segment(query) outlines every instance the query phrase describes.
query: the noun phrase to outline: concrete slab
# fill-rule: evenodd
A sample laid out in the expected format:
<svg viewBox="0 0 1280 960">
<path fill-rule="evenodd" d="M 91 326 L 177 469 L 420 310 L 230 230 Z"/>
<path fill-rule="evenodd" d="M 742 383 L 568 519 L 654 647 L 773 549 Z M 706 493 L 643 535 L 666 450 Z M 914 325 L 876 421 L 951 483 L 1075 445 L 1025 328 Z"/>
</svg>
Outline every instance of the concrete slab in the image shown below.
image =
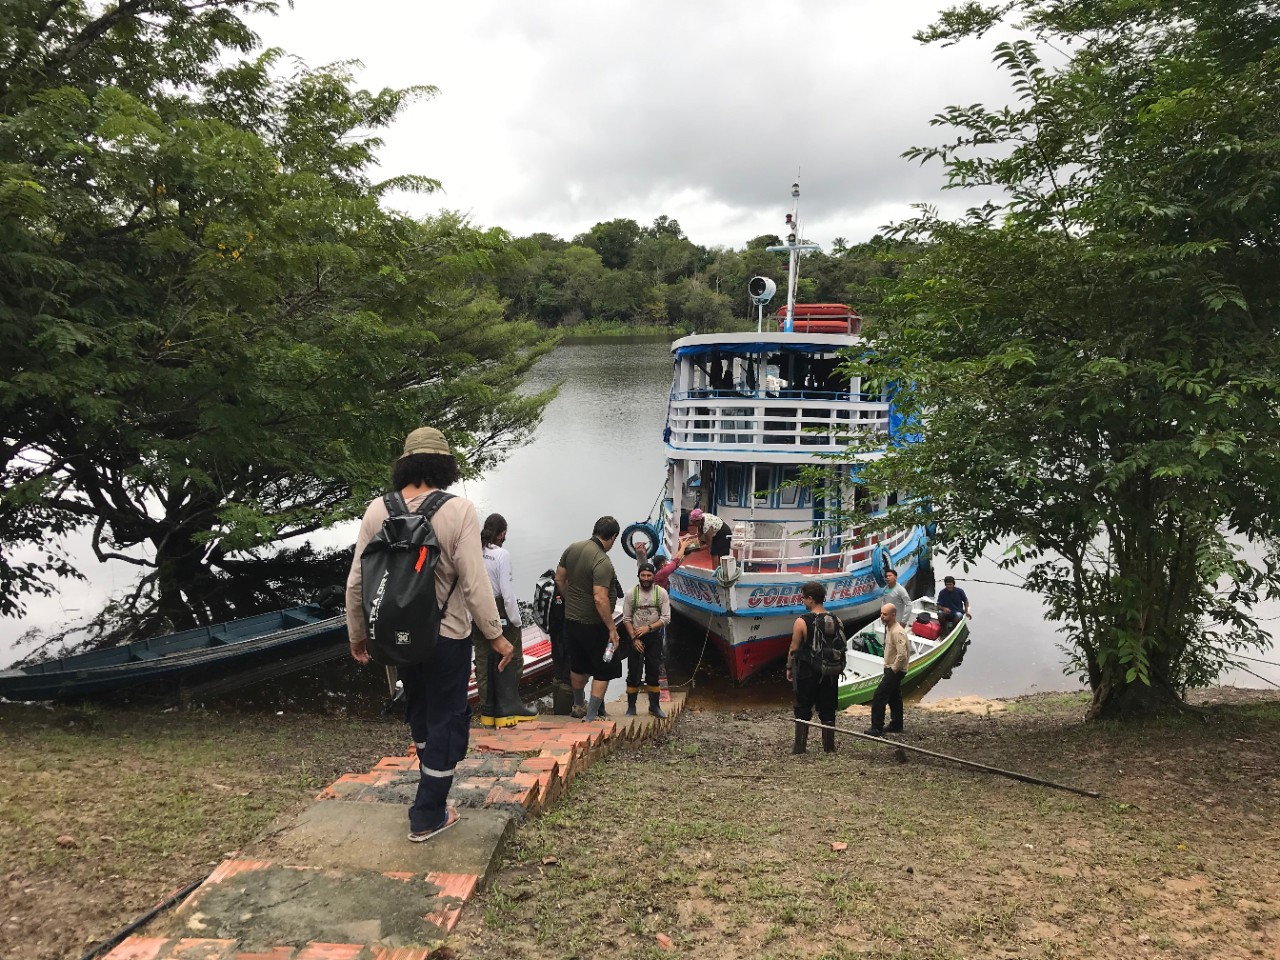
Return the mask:
<svg viewBox="0 0 1280 960">
<path fill-rule="evenodd" d="M 485 877 L 497 864 L 514 828 L 511 815 L 507 811 L 487 809 L 460 809 L 459 824 L 425 843 L 409 843 L 406 807 L 392 804 L 336 800 L 325 800 L 313 804 L 277 835 L 249 854 L 279 863 L 417 874 L 432 871 L 451 874 L 469 874 Z"/>
<path fill-rule="evenodd" d="M 444 939 L 451 923 L 441 923 L 441 919 L 454 919 L 462 901 L 449 887 L 449 881 L 433 883 L 433 876 L 390 876 L 367 870 L 344 871 L 231 860 L 216 872 L 180 908 L 160 923 L 154 932 L 163 936 L 201 939 L 201 947 L 212 944 L 234 944 L 240 952 L 265 952 L 277 946 L 301 947 L 312 942 L 367 945 L 381 947 L 415 947 L 431 945 Z"/>
<path fill-rule="evenodd" d="M 625 718 L 625 699 L 612 701 L 609 719 L 589 724 L 566 717 L 545 717 L 501 731 L 473 731 L 471 755 L 459 765 L 452 798 L 460 810 L 460 824 L 424 844 L 408 843 L 406 808 L 418 786 L 415 756 L 383 758 L 370 772 L 348 774 L 326 788 L 314 804 L 247 852 L 248 859 L 225 861 L 183 905 L 155 925 L 156 937 L 128 939 L 107 960 L 423 960 L 457 923 L 462 907 L 498 864 L 516 822 L 554 802 L 578 773 L 624 744 L 668 732 L 685 705 L 685 693 L 675 691 L 663 705 L 669 717 L 659 720 L 642 709 L 639 717 Z"/>
</svg>

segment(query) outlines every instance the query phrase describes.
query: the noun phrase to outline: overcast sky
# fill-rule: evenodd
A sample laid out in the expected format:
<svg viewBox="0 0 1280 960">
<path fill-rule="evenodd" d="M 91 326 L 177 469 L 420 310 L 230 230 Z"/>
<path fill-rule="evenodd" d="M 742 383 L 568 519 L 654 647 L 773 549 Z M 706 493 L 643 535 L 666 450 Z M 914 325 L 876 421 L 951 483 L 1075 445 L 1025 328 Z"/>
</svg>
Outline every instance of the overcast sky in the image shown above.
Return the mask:
<svg viewBox="0 0 1280 960">
<path fill-rule="evenodd" d="M 590 2 L 375 0 L 360 5 L 334 0 L 296 0 L 295 8 L 253 22 L 265 42 L 297 55 L 313 66 L 354 58 L 364 63 L 357 80 L 365 87 L 437 85 L 439 96 L 409 109 L 389 133 L 381 161 L 387 175 L 414 171 L 443 181 L 443 195 L 397 198 L 397 205 L 418 214 L 443 207 L 465 211 L 481 226 L 500 226 L 520 235 L 543 230 L 568 238 L 603 220 L 626 216 L 646 224 L 662 213 L 677 219 L 696 243 L 737 246 L 762 233 L 779 233 L 798 167 L 802 189 L 802 219 L 807 237 L 825 245 L 837 236 L 862 241 L 921 201 L 958 209 L 969 204 L 958 192 L 943 193 L 941 168 L 910 163 L 899 156 L 909 146 L 939 143 L 946 134 L 928 125 L 929 118 L 951 103 L 1007 103 L 1009 85 L 990 63 L 991 38 L 954 47 L 923 46 L 911 38 L 945 5 L 933 0 L 774 0 L 597 0 Z"/>
</svg>

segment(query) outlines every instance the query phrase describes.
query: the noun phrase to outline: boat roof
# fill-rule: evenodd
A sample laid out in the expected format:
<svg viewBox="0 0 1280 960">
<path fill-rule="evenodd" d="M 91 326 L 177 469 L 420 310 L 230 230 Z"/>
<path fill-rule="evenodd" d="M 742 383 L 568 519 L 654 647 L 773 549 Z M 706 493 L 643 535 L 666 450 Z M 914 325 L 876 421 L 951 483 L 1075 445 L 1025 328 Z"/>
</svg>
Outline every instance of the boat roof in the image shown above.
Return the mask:
<svg viewBox="0 0 1280 960">
<path fill-rule="evenodd" d="M 815 352 L 825 352 L 841 349 L 862 342 L 861 336 L 846 334 L 801 333 L 767 332 L 701 334 L 688 336 L 675 341 L 671 349 L 677 356 L 720 350 L 738 354 L 781 350 Z"/>
</svg>

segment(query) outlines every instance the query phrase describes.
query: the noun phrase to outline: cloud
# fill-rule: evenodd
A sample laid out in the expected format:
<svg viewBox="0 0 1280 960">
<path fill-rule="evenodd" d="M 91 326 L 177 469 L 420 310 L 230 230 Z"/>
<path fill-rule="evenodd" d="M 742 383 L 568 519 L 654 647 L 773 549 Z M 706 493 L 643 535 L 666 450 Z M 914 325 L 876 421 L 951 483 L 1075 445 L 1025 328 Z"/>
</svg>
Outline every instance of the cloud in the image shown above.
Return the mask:
<svg viewBox="0 0 1280 960">
<path fill-rule="evenodd" d="M 958 207 L 964 198 L 940 194 L 941 168 L 910 163 L 900 156 L 911 145 L 936 143 L 945 136 L 928 119 L 951 102 L 1004 102 L 1009 88 L 990 63 L 990 42 L 948 47 L 922 47 L 911 35 L 935 19 L 938 3 L 733 0 L 504 3 L 488 0 L 450 6 L 400 0 L 384 0 L 361 7 L 365 20 L 353 21 L 351 5 L 329 0 L 300 0 L 295 9 L 254 22 L 264 39 L 316 64 L 355 58 L 366 64 L 358 79 L 366 86 L 435 84 L 441 96 L 408 112 L 387 135 L 382 159 L 386 173 L 421 172 L 444 181 L 442 196 L 397 198 L 400 205 L 417 213 L 448 206 L 520 234 L 543 230 L 569 237 L 599 221 L 627 215 L 645 224 L 660 214 L 672 215 L 698 243 L 740 246 L 752 236 L 779 231 L 793 179 L 800 170 L 806 236 L 827 244 L 835 236 L 863 240 L 918 201 Z"/>
</svg>

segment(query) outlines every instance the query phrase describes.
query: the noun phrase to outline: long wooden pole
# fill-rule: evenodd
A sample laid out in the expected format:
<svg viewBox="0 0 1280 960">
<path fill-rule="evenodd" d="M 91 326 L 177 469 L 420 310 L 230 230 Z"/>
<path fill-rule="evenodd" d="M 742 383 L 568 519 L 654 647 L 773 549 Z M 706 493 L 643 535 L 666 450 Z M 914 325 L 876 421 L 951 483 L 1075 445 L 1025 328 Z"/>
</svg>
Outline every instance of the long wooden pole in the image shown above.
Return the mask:
<svg viewBox="0 0 1280 960">
<path fill-rule="evenodd" d="M 953 762 L 961 765 L 1028 783 L 1045 786 L 1070 792 L 1095 799 L 1102 796 L 1098 792 L 1059 783 L 1017 772 L 994 767 L 932 751 L 899 741 L 874 736 L 836 726 L 830 726 L 796 718 L 790 721 L 824 730 L 830 730 L 875 743 L 885 744 L 898 748 Z"/>
</svg>

